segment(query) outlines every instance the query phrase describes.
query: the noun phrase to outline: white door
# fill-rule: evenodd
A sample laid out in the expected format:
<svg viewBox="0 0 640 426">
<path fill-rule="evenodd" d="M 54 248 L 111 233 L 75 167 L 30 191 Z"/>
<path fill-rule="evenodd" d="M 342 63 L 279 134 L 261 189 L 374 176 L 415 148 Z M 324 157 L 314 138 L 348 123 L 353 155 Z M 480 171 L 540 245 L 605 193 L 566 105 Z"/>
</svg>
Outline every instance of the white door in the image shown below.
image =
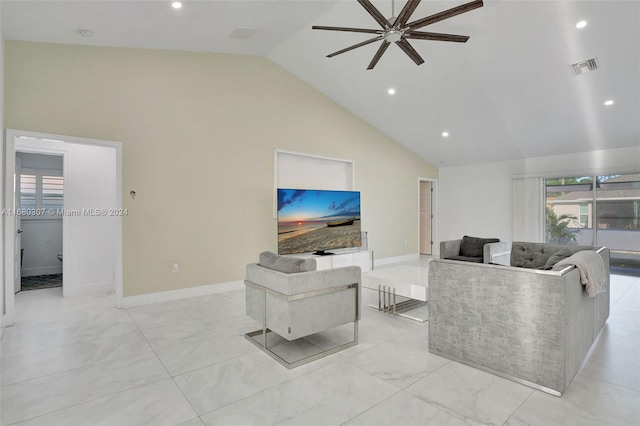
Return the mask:
<svg viewBox="0 0 640 426">
<path fill-rule="evenodd" d="M 16 158 L 16 178 L 14 179 L 15 183 L 15 195 L 14 200 L 16 200 L 14 207 L 15 228 L 14 243 L 14 293 L 21 291 L 21 269 L 22 265 L 21 246 L 21 235 L 22 231 L 21 226 L 21 217 L 15 213 L 18 207 L 17 198 L 20 195 L 19 180 L 18 176 L 20 176 L 21 162 L 19 158 Z"/>
<path fill-rule="evenodd" d="M 420 254 L 432 255 L 432 247 L 433 243 L 432 238 L 432 222 L 433 218 L 432 205 L 432 192 L 433 194 L 432 182 L 426 181 L 421 181 L 420 184 Z"/>
<path fill-rule="evenodd" d="M 21 224 L 20 216 L 15 215 L 16 229 L 14 244 L 15 249 L 14 252 L 14 293 L 21 291 L 21 237 L 22 229 L 20 228 Z"/>
</svg>

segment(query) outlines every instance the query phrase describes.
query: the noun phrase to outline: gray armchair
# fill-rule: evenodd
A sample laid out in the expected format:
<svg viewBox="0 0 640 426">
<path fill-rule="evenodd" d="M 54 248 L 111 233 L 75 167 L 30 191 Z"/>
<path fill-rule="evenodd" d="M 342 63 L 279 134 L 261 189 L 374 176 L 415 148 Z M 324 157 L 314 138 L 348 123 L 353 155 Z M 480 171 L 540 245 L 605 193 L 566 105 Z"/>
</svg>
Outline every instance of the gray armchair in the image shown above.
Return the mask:
<svg viewBox="0 0 640 426">
<path fill-rule="evenodd" d="M 358 322 L 360 315 L 361 270 L 356 265 L 326 270 L 316 270 L 316 262 L 314 258 L 304 259 L 276 255 L 270 252 L 265 252 L 260 255 L 260 262 L 246 266 L 246 312 L 249 317 L 262 324 L 262 329 L 246 334 L 248 340 L 289 369 L 356 345 L 358 340 Z M 288 341 L 292 341 L 353 322 L 353 341 L 314 353 L 292 362 L 285 359 L 270 348 L 268 334 L 274 333 Z"/>
</svg>

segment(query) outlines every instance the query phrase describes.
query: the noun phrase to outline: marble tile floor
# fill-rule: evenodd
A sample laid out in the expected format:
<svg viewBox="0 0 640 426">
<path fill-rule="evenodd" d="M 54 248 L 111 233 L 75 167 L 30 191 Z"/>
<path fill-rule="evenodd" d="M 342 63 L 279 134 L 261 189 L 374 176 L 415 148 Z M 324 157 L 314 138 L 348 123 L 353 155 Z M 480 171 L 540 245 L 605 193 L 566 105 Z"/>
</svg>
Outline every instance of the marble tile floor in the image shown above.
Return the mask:
<svg viewBox="0 0 640 426">
<path fill-rule="evenodd" d="M 243 334 L 258 327 L 244 315 L 244 294 L 243 290 L 122 310 L 115 309 L 112 295 L 64 299 L 59 288 L 24 292 L 16 295 L 17 324 L 3 330 L 0 346 L 1 425 L 191 425 L 508 425 L 595 425 L 629 426 L 640 424 L 640 277 L 612 276 L 611 314 L 603 334 L 564 397 L 558 398 L 429 353 L 427 349 L 428 325 L 363 308 L 358 345 L 310 364 L 288 371 L 244 339 Z M 377 296 L 365 292 L 365 299 Z M 419 266 L 422 261 L 408 262 Z"/>
</svg>

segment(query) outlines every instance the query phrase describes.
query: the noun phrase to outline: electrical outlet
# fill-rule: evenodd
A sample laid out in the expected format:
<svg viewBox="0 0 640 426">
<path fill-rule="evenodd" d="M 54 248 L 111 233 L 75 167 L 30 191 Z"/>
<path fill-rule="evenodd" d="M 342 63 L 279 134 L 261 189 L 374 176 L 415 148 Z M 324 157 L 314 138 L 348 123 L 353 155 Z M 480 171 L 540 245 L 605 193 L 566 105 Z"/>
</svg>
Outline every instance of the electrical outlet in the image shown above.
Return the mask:
<svg viewBox="0 0 640 426">
<path fill-rule="evenodd" d="M 179 267 L 179 263 L 178 262 L 174 262 L 173 264 L 172 262 L 172 272 L 176 273 L 180 271 Z"/>
</svg>

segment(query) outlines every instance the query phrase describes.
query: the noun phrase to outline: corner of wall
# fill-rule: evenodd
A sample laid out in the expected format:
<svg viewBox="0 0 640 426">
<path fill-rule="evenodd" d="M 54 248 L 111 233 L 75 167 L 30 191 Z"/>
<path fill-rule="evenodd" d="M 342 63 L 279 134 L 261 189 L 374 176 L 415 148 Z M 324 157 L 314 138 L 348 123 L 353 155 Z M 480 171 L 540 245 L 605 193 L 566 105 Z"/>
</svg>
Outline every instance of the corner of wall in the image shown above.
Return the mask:
<svg viewBox="0 0 640 426">
<path fill-rule="evenodd" d="M 0 208 L 5 209 L 4 198 L 4 173 L 5 132 L 4 129 L 4 39 L 2 35 L 2 11 L 1 13 L 2 8 L 0 6 L 0 188 Z M 0 277 L 4 277 L 4 217 L 0 222 Z M 3 318 L 6 311 L 4 294 L 5 292 L 4 284 L 0 288 L 0 317 Z"/>
</svg>

